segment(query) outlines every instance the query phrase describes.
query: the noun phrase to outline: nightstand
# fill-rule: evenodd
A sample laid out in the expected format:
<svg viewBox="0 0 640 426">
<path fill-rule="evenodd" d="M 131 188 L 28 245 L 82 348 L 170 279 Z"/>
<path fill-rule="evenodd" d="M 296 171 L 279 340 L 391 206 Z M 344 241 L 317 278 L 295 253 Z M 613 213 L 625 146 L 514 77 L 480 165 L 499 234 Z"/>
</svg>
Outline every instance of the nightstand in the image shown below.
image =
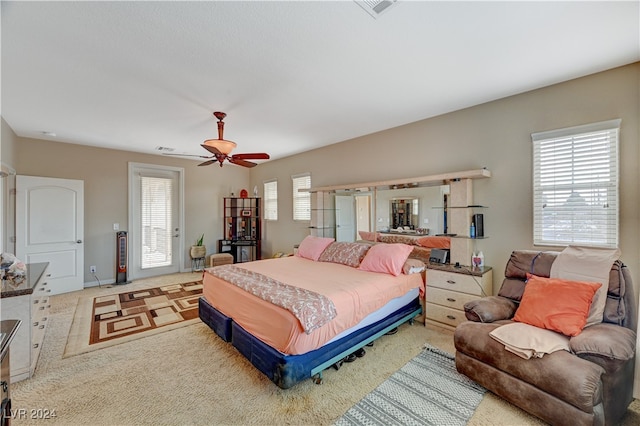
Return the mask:
<svg viewBox="0 0 640 426">
<path fill-rule="evenodd" d="M 453 329 L 466 319 L 464 312 L 464 303 L 492 294 L 493 276 L 491 267 L 475 268 L 464 266 L 457 268 L 451 265 L 428 264 L 426 274 L 426 285 L 425 308 L 426 321 L 445 328 Z"/>
</svg>

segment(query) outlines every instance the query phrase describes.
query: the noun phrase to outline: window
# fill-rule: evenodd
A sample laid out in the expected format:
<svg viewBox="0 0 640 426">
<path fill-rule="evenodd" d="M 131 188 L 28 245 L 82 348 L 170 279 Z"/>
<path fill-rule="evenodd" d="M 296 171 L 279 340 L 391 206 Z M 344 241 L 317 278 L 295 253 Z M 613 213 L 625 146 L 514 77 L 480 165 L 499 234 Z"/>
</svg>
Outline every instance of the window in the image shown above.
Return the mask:
<svg viewBox="0 0 640 426">
<path fill-rule="evenodd" d="M 621 120 L 613 120 L 593 124 L 532 134 L 533 148 L 533 171 L 534 245 L 566 245 L 573 244 L 602 247 L 618 247 L 618 215 L 619 210 L 618 193 L 618 139 Z"/>
<path fill-rule="evenodd" d="M 172 261 L 172 228 L 173 224 L 172 213 L 172 203 L 173 181 L 169 178 L 141 176 L 141 232 L 142 250 L 141 269 L 152 268 L 171 265 Z"/>
<path fill-rule="evenodd" d="M 264 219 L 267 220 L 274 220 L 274 221 L 278 219 L 278 201 L 277 184 L 277 180 L 272 180 L 264 183 Z"/>
<path fill-rule="evenodd" d="M 293 220 L 309 221 L 310 219 L 311 198 L 309 192 L 300 192 L 299 189 L 309 189 L 311 186 L 311 180 L 309 172 L 304 174 L 301 174 L 292 176 L 293 188 Z"/>
</svg>

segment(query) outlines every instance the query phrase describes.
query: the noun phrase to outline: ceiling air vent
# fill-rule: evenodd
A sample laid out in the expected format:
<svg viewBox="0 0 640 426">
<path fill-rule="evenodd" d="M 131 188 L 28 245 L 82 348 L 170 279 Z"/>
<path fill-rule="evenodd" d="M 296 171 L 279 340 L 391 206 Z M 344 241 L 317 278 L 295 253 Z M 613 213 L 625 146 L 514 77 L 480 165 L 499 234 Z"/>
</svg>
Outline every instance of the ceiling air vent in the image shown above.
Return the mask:
<svg viewBox="0 0 640 426">
<path fill-rule="evenodd" d="M 155 147 L 155 150 L 163 152 L 171 152 L 175 150 L 174 148 L 168 147 L 159 146 Z"/>
<path fill-rule="evenodd" d="M 388 10 L 390 6 L 394 5 L 398 0 L 353 0 L 372 16 L 376 18 Z"/>
</svg>

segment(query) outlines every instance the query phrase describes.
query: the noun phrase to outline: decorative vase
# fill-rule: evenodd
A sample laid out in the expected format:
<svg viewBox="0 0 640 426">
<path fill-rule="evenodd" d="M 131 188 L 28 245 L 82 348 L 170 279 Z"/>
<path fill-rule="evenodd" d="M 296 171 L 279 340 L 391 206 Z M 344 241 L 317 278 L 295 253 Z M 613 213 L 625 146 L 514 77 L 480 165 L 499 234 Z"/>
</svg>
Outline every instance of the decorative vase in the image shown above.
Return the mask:
<svg viewBox="0 0 640 426">
<path fill-rule="evenodd" d="M 206 254 L 206 248 L 205 246 L 201 246 L 193 245 L 195 246 L 191 246 L 190 253 L 191 258 L 193 259 L 204 258 Z"/>
</svg>

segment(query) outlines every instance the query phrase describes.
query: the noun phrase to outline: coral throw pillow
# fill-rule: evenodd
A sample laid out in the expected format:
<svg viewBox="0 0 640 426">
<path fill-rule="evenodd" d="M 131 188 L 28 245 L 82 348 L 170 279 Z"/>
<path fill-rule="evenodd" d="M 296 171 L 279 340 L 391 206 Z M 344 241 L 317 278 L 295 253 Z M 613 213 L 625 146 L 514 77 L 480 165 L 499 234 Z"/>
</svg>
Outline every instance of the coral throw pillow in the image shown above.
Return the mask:
<svg viewBox="0 0 640 426">
<path fill-rule="evenodd" d="M 376 232 L 360 231 L 359 230 L 359 235 L 362 240 L 369 241 L 376 241 L 377 237 L 377 233 Z"/>
<path fill-rule="evenodd" d="M 305 258 L 312 260 L 317 261 L 322 253 L 334 240 L 334 238 L 322 237 L 310 236 L 305 237 L 298 247 L 297 256 Z"/>
<path fill-rule="evenodd" d="M 527 274 L 527 281 L 520 305 L 515 314 L 514 321 L 522 322 L 527 324 L 561 333 L 567 336 L 577 336 L 585 326 L 591 305 L 596 291 L 601 287 L 601 283 L 564 280 L 556 278 L 546 278 Z"/>
<path fill-rule="evenodd" d="M 378 244 L 371 246 L 364 258 L 360 264 L 359 269 L 367 271 L 385 273 L 397 276 L 401 274 L 405 263 L 413 249 L 413 246 L 397 243 L 399 244 Z"/>
<path fill-rule="evenodd" d="M 423 247 L 428 248 L 433 248 L 450 249 L 450 237 L 440 236 L 426 236 L 418 239 L 417 244 Z"/>
</svg>

